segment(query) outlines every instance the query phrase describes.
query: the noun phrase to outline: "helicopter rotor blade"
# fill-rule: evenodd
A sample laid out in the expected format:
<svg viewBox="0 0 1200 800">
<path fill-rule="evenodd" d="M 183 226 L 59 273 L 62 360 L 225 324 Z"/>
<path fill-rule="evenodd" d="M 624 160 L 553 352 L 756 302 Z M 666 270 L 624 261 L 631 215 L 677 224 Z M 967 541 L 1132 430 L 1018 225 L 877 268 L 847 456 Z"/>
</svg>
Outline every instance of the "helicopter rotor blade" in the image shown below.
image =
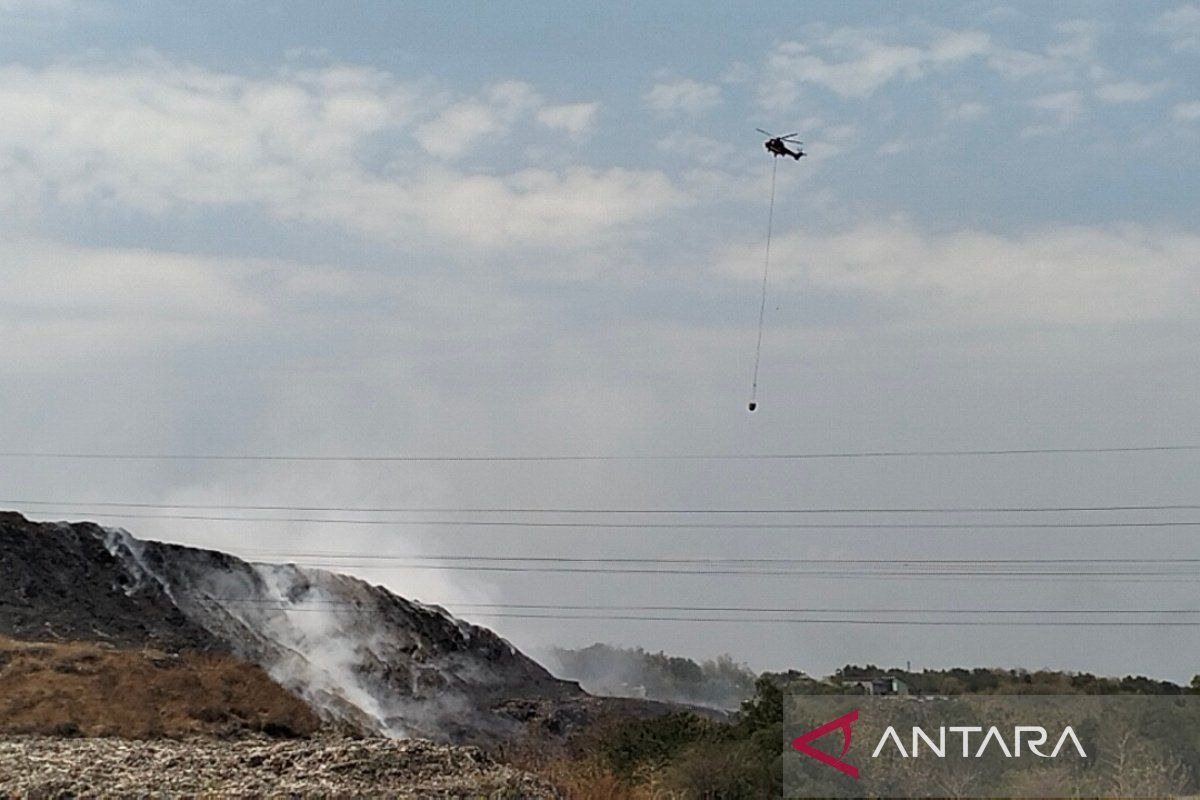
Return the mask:
<svg viewBox="0 0 1200 800">
<path fill-rule="evenodd" d="M 779 138 L 785 139 L 789 139 L 798 135 L 799 135 L 800 132 L 792 132 L 781 137 Z"/>
<path fill-rule="evenodd" d="M 758 128 L 754 129 L 758 132 L 770 137 L 774 138 L 774 135 L 760 128 Z"/>
</svg>

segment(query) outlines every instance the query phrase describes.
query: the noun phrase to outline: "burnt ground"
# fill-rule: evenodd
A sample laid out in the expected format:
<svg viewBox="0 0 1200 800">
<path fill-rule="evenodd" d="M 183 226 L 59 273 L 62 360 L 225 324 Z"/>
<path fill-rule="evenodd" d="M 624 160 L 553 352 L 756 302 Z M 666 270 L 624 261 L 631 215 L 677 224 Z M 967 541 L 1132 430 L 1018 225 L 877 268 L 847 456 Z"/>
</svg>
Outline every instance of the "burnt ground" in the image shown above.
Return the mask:
<svg viewBox="0 0 1200 800">
<path fill-rule="evenodd" d="M 149 645 L 173 652 L 184 650 L 228 650 L 227 646 L 184 615 L 163 591 L 152 586 L 135 584 L 121 562 L 104 547 L 102 529 L 90 523 L 71 525 L 32 523 L 14 512 L 0 512 L 0 634 L 24 640 L 78 640 L 105 641 L 122 648 Z"/>
</svg>

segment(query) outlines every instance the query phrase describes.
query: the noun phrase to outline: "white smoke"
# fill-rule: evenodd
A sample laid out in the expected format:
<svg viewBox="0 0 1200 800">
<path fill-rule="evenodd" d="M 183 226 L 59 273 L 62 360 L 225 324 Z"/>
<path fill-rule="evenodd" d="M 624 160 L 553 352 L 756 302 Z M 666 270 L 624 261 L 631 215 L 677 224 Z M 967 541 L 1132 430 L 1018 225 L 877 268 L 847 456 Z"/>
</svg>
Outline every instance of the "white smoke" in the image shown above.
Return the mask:
<svg viewBox="0 0 1200 800">
<path fill-rule="evenodd" d="M 201 538 L 210 551 L 169 551 L 118 528 L 106 528 L 103 542 L 139 585 L 164 592 L 183 613 L 220 640 L 231 643 L 238 655 L 264 668 L 276 681 L 298 694 L 328 718 L 394 737 L 441 735 L 450 738 L 463 731 L 496 723 L 481 717 L 475 690 L 526 679 L 526 661 L 508 641 L 500 640 L 507 655 L 517 660 L 507 666 L 493 664 L 495 639 L 477 640 L 479 630 L 440 607 L 399 598 L 410 591 L 393 593 L 353 576 L 291 564 L 262 563 L 212 552 L 215 537 L 176 536 L 186 541 Z M 446 572 L 432 572 L 436 579 L 422 583 L 427 591 L 471 602 L 487 602 L 487 595 L 457 587 Z M 331 552 L 343 547 L 348 554 L 366 551 L 368 534 L 358 529 L 331 539 L 322 525 L 319 539 Z M 267 505 L 272 501 L 230 496 L 214 489 L 207 500 L 193 491 L 189 498 L 196 504 Z M 278 553 L 286 561 L 288 548 L 297 554 L 307 552 L 305 542 L 317 542 L 315 529 Z M 415 589 L 410 573 L 400 573 L 406 580 L 388 581 Z M 281 526 L 276 538 L 287 535 Z M 397 546 L 414 540 L 406 536 Z"/>
<path fill-rule="evenodd" d="M 579 650 L 554 648 L 541 655 L 556 676 L 578 682 L 589 693 L 601 696 L 627 697 L 702 706 L 723 710 L 735 710 L 753 695 L 754 672 L 727 655 L 701 662 L 666 654 L 647 652 L 640 648 L 626 648 L 598 643 Z"/>
<path fill-rule="evenodd" d="M 230 600 L 225 605 L 226 610 L 240 618 L 280 648 L 281 656 L 262 665 L 275 680 L 301 694 L 317 707 L 331 712 L 329 698 L 339 698 L 352 705 L 373 720 L 377 729 L 391 736 L 404 737 L 407 731 L 394 722 L 395 714 L 388 711 L 386 699 L 371 692 L 360 680 L 359 669 L 368 655 L 371 645 L 348 634 L 347 617 L 355 613 L 355 609 L 337 605 L 344 600 L 327 595 L 318 588 L 297 595 L 296 570 L 254 563 L 253 568 L 267 588 L 257 599 L 261 602 Z"/>
</svg>

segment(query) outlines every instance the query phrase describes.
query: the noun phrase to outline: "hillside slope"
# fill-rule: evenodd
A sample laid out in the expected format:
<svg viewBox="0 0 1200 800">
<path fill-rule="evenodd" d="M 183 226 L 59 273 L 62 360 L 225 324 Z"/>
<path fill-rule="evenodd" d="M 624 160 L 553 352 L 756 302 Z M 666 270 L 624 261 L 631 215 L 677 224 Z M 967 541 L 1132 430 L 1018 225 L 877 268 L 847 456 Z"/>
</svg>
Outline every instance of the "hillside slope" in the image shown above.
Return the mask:
<svg viewBox="0 0 1200 800">
<path fill-rule="evenodd" d="M 64 639 L 102 641 L 125 647 L 151 646 L 172 652 L 195 650 L 230 653 L 265 669 L 275 680 L 304 698 L 327 719 L 349 722 L 366 731 L 457 741 L 485 741 L 504 737 L 539 715 L 576 714 L 578 709 L 561 710 L 558 703 L 573 706 L 587 697 L 576 684 L 557 679 L 491 631 L 456 619 L 441 608 L 411 602 L 353 577 L 287 565 L 253 564 L 224 553 L 139 540 L 125 532 L 92 524 L 35 523 L 13 513 L 0 514 L 0 635 L 26 640 Z"/>
</svg>

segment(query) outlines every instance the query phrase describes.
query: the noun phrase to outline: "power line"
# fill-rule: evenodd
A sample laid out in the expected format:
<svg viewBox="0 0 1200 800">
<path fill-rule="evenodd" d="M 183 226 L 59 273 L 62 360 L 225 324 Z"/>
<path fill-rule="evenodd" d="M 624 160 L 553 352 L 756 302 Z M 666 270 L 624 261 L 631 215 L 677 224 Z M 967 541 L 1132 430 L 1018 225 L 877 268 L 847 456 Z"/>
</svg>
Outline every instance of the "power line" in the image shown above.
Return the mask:
<svg viewBox="0 0 1200 800">
<path fill-rule="evenodd" d="M 761 623 L 930 626 L 1131 627 L 1199 627 L 1198 621 L 1130 620 L 937 620 L 837 618 L 797 618 L 732 616 L 698 617 L 695 613 L 732 613 L 889 614 L 972 615 L 1126 615 L 1196 615 L 1200 610 L 1182 609 L 998 609 L 782 608 L 685 606 L 622 606 L 523 604 L 454 604 L 456 608 L 469 609 L 473 617 L 572 620 L 700 622 L 709 623 Z M 235 605 L 258 605 L 270 610 L 293 612 L 319 612 L 323 609 L 310 606 L 361 608 L 361 604 L 351 601 L 325 600 L 308 600 L 301 606 L 267 598 L 206 598 L 212 601 Z M 576 611 L 634 611 L 683 612 L 691 615 L 566 613 Z M 531 609 L 535 611 L 491 611 L 487 609 Z M 557 613 L 542 613 L 541 609 Z"/>
<path fill-rule="evenodd" d="M 1128 504 L 1106 505 L 1006 506 L 801 507 L 783 508 L 630 508 L 443 506 L 324 506 L 213 504 L 90 501 L 54 501 L 19 499 L 0 499 L 3 504 L 36 506 L 233 511 L 271 511 L 343 513 L 468 513 L 582 515 L 617 514 L 628 515 L 756 515 L 859 514 L 944 514 L 1157 511 L 1200 510 L 1200 504 Z"/>
<path fill-rule="evenodd" d="M 825 579 L 933 579 L 962 578 L 1027 581 L 1041 579 L 1094 582 L 1177 583 L 1200 577 L 1200 558 L 992 559 L 819 559 L 785 558 L 733 559 L 715 558 L 698 559 L 673 558 L 444 555 L 396 555 L 322 552 L 280 553 L 258 551 L 251 554 L 253 558 L 314 559 L 292 562 L 299 566 L 333 569 L 358 568 L 480 572 L 651 575 L 798 577 Z M 1173 566 L 1178 569 L 1062 569 L 1069 565 Z M 814 565 L 823 569 L 761 568 L 777 564 Z M 533 563 L 540 566 L 514 566 L 515 562 Z M 828 569 L 840 565 L 859 569 Z M 884 566 L 910 569 L 871 569 Z M 1028 569 L 1043 564 L 1047 569 Z M 580 564 L 621 566 L 575 566 Z"/>
<path fill-rule="evenodd" d="M 569 462 L 624 461 L 799 460 L 873 458 L 1008 456 L 1188 452 L 1200 451 L 1200 444 L 1157 445 L 1037 448 L 875 450 L 835 452 L 670 454 L 572 455 L 337 455 L 163 453 L 36 451 L 0 451 L 0 458 L 16 459 L 225 461 L 407 463 L 436 462 Z"/>
<path fill-rule="evenodd" d="M 626 615 L 596 615 L 517 613 L 498 612 L 475 614 L 476 617 L 569 620 L 715 623 L 737 623 L 812 624 L 907 626 L 1006 627 L 1200 627 L 1200 622 L 1174 621 L 1039 621 L 1011 620 L 994 621 L 958 620 L 869 620 L 850 618 L 772 618 L 744 617 L 740 618 Z"/>
<path fill-rule="evenodd" d="M 1200 615 L 1200 609 L 1093 609 L 1007 609 L 869 608 L 776 607 L 656 605 L 609 605 L 452 603 L 455 609 L 517 609 L 571 611 L 656 611 L 711 613 L 773 613 L 912 614 L 963 615 L 1024 615 L 1028 614 L 1047 615 L 1091 615 L 1102 614 L 1125 615 Z M 278 606 L 282 609 L 296 609 L 294 605 L 346 606 L 360 608 L 363 604 L 359 601 L 316 598 L 295 601 L 295 605 L 283 599 L 211 597 L 205 599 L 229 604 Z"/>
<path fill-rule="evenodd" d="M 521 609 L 580 610 L 603 611 L 618 610 L 742 613 L 839 613 L 935 614 L 958 615 L 976 614 L 985 615 L 1057 614 L 1108 614 L 1125 615 L 1164 614 L 1171 615 L 1200 613 L 1200 609 L 1001 609 L 869 608 L 769 608 L 694 606 L 605 606 L 529 604 L 453 604 L 459 608 L 498 608 Z"/>
<path fill-rule="evenodd" d="M 103 516 L 121 519 L 143 519 L 253 523 L 332 524 L 338 525 L 536 528 L 623 529 L 713 529 L 717 530 L 882 529 L 998 529 L 1007 530 L 1030 529 L 1095 529 L 1192 527 L 1200 525 L 1200 521 L 1133 521 L 1073 523 L 771 523 L 707 523 L 583 522 L 499 520 L 471 520 L 378 519 L 278 516 L 251 517 L 223 515 L 115 513 L 101 512 Z M 64 512 L 46 510 L 43 514 Z"/>
<path fill-rule="evenodd" d="M 564 566 L 543 566 L 529 567 L 469 564 L 402 563 L 394 562 L 390 564 L 342 562 L 335 563 L 299 561 L 294 566 L 336 569 L 356 568 L 532 574 L 541 573 L 620 575 L 672 575 L 705 577 L 724 576 L 765 577 L 800 577 L 814 579 L 851 579 L 858 580 L 881 579 L 954 579 L 1035 581 L 1047 578 L 1063 582 L 1195 583 L 1200 576 L 1200 571 L 1150 571 L 1036 571 L 948 570 L 904 571 L 760 569 L 695 568 L 689 569 L 650 567 L 636 569 Z"/>
<path fill-rule="evenodd" d="M 585 557 L 531 556 L 396 554 L 320 551 L 283 552 L 271 551 L 248 551 L 256 557 L 297 558 L 320 558 L 382 560 L 522 562 L 576 563 L 703 564 L 776 564 L 781 563 L 802 564 L 899 565 L 996 565 L 1069 564 L 1177 564 L 1200 563 L 1200 558 L 1065 558 L 989 559 L 983 558 L 953 559 L 813 558 L 794 557 L 740 558 Z"/>
<path fill-rule="evenodd" d="M 852 618 L 738 617 L 710 617 L 633 614 L 586 614 L 564 613 L 486 612 L 471 613 L 476 618 L 508 618 L 581 621 L 586 620 L 605 621 L 674 622 L 703 623 L 768 623 L 781 624 L 905 626 L 961 627 L 1199 627 L 1200 622 L 1193 621 L 1159 620 L 896 620 Z M 306 608 L 280 605 L 276 610 L 292 612 L 325 612 L 318 608 Z"/>
<path fill-rule="evenodd" d="M 966 577 L 1013 576 L 1062 577 L 1139 577 L 1200 576 L 1196 569 L 1164 570 L 974 570 L 967 569 L 949 570 L 868 570 L 742 569 L 710 568 L 700 565 L 693 569 L 681 569 L 650 567 L 633 569 L 627 568 L 520 567 L 509 565 L 482 565 L 416 564 L 396 563 L 391 566 L 403 568 L 438 569 L 461 571 L 538 572 L 573 572 L 611 574 L 689 574 L 712 575 L 776 575 L 862 577 L 883 576 L 943 576 Z M 324 566 L 363 566 L 358 564 L 339 563 Z"/>
</svg>

